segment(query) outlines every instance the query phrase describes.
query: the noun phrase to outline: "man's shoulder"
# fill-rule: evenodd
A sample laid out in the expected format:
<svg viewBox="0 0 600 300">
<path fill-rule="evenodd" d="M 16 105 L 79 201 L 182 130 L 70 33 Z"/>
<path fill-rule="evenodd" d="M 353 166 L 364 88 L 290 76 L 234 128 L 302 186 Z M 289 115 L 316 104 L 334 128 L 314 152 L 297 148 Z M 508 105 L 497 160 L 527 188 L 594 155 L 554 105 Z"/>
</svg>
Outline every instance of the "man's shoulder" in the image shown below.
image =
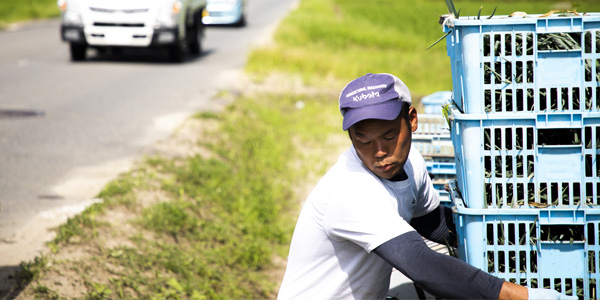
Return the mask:
<svg viewBox="0 0 600 300">
<path fill-rule="evenodd" d="M 411 147 L 407 161 L 408 162 L 414 167 L 422 168 L 426 168 L 425 160 L 424 158 L 416 147 Z"/>
<path fill-rule="evenodd" d="M 424 158 L 418 149 L 413 145 L 412 144 L 408 159 L 411 160 L 419 160 L 423 161 L 424 159 Z"/>
<path fill-rule="evenodd" d="M 338 160 L 326 173 L 321 180 L 319 185 L 330 188 L 338 188 L 346 190 L 362 189 L 369 185 L 376 184 L 380 184 L 380 182 L 375 175 L 366 168 L 352 150 L 353 149 L 349 149 L 341 154 Z"/>
<path fill-rule="evenodd" d="M 356 154 L 352 148 L 341 154 L 337 162 L 333 166 L 327 173 L 328 176 L 334 176 L 338 178 L 343 178 L 347 180 L 366 180 L 366 178 L 374 178 L 375 176 L 365 167 Z"/>
</svg>

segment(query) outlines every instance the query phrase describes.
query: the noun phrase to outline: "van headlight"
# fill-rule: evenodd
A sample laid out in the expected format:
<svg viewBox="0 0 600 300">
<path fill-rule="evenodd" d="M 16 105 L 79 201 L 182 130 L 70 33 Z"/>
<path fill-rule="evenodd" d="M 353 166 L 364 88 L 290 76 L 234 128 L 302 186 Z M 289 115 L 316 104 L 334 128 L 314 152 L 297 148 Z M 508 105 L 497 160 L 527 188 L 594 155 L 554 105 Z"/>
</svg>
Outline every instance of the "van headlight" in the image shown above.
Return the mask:
<svg viewBox="0 0 600 300">
<path fill-rule="evenodd" d="M 155 28 L 172 28 L 176 26 L 176 22 L 174 20 L 172 16 L 164 14 L 160 14 L 157 18 L 155 25 Z"/>
<path fill-rule="evenodd" d="M 62 12 L 66 11 L 67 7 L 67 3 L 66 0 L 58 0 L 57 3 L 58 6 L 61 12 Z"/>
<path fill-rule="evenodd" d="M 81 26 L 83 25 L 82 21 L 81 14 L 75 11 L 71 10 L 66 10 L 63 14 L 62 16 L 63 24 L 68 25 L 72 25 Z"/>
<path fill-rule="evenodd" d="M 176 21 L 182 8 L 183 3 L 179 0 L 176 0 L 169 2 L 169 6 L 159 9 L 157 18 L 155 28 L 161 28 L 165 27 L 169 28 L 176 27 L 177 22 Z"/>
</svg>

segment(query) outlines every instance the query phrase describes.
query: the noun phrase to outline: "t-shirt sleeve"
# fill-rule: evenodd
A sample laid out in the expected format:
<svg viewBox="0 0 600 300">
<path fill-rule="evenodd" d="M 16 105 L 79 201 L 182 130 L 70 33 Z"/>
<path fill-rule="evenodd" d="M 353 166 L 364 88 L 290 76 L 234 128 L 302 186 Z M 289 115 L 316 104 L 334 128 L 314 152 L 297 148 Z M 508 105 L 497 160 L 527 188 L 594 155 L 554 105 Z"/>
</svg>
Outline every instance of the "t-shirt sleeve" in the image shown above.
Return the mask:
<svg viewBox="0 0 600 300">
<path fill-rule="evenodd" d="M 414 230 L 398 213 L 397 202 L 377 180 L 369 176 L 363 176 L 360 184 L 349 181 L 342 191 L 339 191 L 340 195 L 332 200 L 326 212 L 324 225 L 327 233 L 331 238 L 348 240 L 353 242 L 369 252 L 386 242 L 402 234 Z"/>
<path fill-rule="evenodd" d="M 438 192 L 434 187 L 431 179 L 427 171 L 425 161 L 419 152 L 413 147 L 411 150 L 410 159 L 413 170 L 414 178 L 417 191 L 417 205 L 414 210 L 413 217 L 420 217 L 429 213 L 438 207 L 440 202 Z"/>
</svg>

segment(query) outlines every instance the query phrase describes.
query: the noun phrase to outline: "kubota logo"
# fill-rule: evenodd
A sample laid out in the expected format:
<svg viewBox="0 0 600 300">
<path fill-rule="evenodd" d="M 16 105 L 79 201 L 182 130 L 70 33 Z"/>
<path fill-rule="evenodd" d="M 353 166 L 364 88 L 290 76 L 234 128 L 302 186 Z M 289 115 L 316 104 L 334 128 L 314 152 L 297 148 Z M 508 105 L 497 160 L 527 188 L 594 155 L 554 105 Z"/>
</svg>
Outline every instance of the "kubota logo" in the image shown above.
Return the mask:
<svg viewBox="0 0 600 300">
<path fill-rule="evenodd" d="M 359 102 L 363 100 L 372 98 L 379 97 L 379 92 L 372 92 L 366 94 L 362 93 L 359 95 L 353 96 L 353 101 L 355 102 Z"/>
</svg>

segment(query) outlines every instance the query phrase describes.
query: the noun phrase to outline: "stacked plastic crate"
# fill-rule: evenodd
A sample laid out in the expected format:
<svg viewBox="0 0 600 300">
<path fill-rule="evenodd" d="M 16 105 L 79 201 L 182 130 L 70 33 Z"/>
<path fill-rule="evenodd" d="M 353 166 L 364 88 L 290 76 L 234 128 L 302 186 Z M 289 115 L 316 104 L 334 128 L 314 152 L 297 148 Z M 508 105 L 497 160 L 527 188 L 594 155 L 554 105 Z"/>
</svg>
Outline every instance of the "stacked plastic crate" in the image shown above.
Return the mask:
<svg viewBox="0 0 600 300">
<path fill-rule="evenodd" d="M 432 182 L 439 194 L 441 204 L 452 207 L 449 195 L 444 186 L 452 180 L 456 180 L 456 171 L 453 146 L 450 136 L 449 126 L 442 114 L 442 104 L 450 102 L 452 92 L 448 91 L 439 91 L 421 98 L 421 103 L 424 109 L 424 113 L 418 113 L 418 128 L 412 137 L 412 145 L 417 148 L 424 158 L 428 170 L 433 176 Z"/>
<path fill-rule="evenodd" d="M 494 17 L 490 19 L 463 18 L 447 20 L 443 30 L 452 32 L 446 37 L 447 49 L 451 62 L 454 101 L 449 118 L 457 168 L 457 184 L 450 195 L 457 208 L 455 216 L 459 238 L 459 257 L 471 264 L 494 275 L 522 285 L 549 288 L 584 299 L 597 299 L 600 291 L 600 13 L 581 15 L 531 15 L 524 18 Z"/>
</svg>

